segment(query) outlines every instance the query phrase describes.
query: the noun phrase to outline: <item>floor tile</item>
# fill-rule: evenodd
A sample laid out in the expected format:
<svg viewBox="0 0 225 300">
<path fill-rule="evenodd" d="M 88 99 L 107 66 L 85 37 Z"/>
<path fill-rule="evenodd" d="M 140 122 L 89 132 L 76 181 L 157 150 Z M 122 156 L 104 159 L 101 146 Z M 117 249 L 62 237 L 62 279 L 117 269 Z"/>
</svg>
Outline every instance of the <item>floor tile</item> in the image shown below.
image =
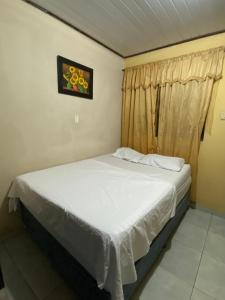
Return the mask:
<svg viewBox="0 0 225 300">
<path fill-rule="evenodd" d="M 34 292 L 38 299 L 43 299 L 53 291 L 57 287 L 62 284 L 62 280 L 56 273 L 52 268 L 47 258 L 39 249 L 36 244 L 32 241 L 30 237 L 25 234 L 19 236 L 11 239 L 4 243 L 7 251 L 15 263 L 27 282 Z"/>
<path fill-rule="evenodd" d="M 160 263 L 160 266 L 178 278 L 179 278 L 187 282 L 192 285 L 194 284 L 200 262 L 201 256 L 201 252 L 197 251 L 185 246 L 178 241 L 174 240 L 172 240 L 171 244 L 171 248 L 167 250 L 164 254 Z"/>
<path fill-rule="evenodd" d="M 5 287 L 6 289 L 10 295 L 9 299 L 18 300 L 38 300 L 33 291 L 27 284 L 23 277 L 23 276 L 8 254 L 6 250 L 1 249 L 1 265 L 3 276 Z"/>
<path fill-rule="evenodd" d="M 192 300 L 216 300 L 216 299 L 210 296 L 199 290 L 195 288 L 194 287 L 193 293 L 191 299 Z"/>
<path fill-rule="evenodd" d="M 41 251 L 40 250 L 36 244 L 26 232 L 24 232 L 20 234 L 5 241 L 4 244 L 10 252 L 14 256 L 19 259 L 21 255 L 23 258 L 25 253 L 28 256 L 32 256 L 36 255 L 38 256 L 42 255 Z"/>
<path fill-rule="evenodd" d="M 10 290 L 9 291 L 7 287 L 3 288 L 5 289 L 5 297 L 6 295 L 5 299 L 1 299 L 1 296 L 0 299 L 3 300 L 17 300 L 17 296 L 13 295 L 15 296 L 13 296 Z"/>
<path fill-rule="evenodd" d="M 0 300 L 9 300 L 8 295 L 6 289 L 7 288 L 4 288 L 0 290 Z"/>
<path fill-rule="evenodd" d="M 1 268 L 4 284 L 5 286 L 5 280 L 7 275 L 7 278 L 12 275 L 16 272 L 16 274 L 22 274 L 18 273 L 18 270 L 16 266 L 12 260 L 7 252 L 6 248 L 3 246 L 1 246 L 0 251 L 0 258 Z"/>
<path fill-rule="evenodd" d="M 0 235 L 0 244 L 3 243 L 8 240 L 21 234 L 24 232 L 24 229 L 18 228 L 18 229 L 12 232 L 6 233 L 7 234 Z"/>
<path fill-rule="evenodd" d="M 221 300 L 225 300 L 225 219 L 217 217 L 205 212 L 195 209 L 190 209 L 187 213 L 173 237 L 170 245 L 161 257 L 154 271 L 152 270 L 138 289 L 132 300 Z M 8 239 L 4 239 L 0 245 L 0 263 L 3 262 L 2 266 L 6 283 L 6 287 L 10 294 L 11 300 L 79 300 L 74 293 L 55 272 L 52 268 L 47 258 L 40 250 L 27 234 L 24 233 L 17 236 L 12 236 Z M 192 291 L 196 275 L 197 277 L 194 290 Z M 201 259 L 203 247 L 204 251 Z M 209 230 L 207 235 L 208 226 Z"/>
<path fill-rule="evenodd" d="M 210 232 L 215 233 L 224 237 L 225 237 L 225 218 L 223 218 L 213 215 L 212 218 L 211 225 L 209 229 Z"/>
<path fill-rule="evenodd" d="M 203 250 L 204 244 L 207 234 L 207 228 L 204 229 L 198 226 L 196 226 L 184 221 L 182 221 L 178 228 L 173 237 L 173 239 L 180 241 L 183 245 L 188 246 L 188 247 L 201 252 Z"/>
<path fill-rule="evenodd" d="M 208 256 L 204 255 L 203 254 L 202 258 L 197 278 L 195 286 L 197 288 L 209 295 L 217 299 L 218 300 L 224 300 L 225 298 L 225 264 L 219 262 Z"/>
<path fill-rule="evenodd" d="M 210 213 L 204 212 L 200 210 L 196 209 L 192 209 L 190 208 L 187 212 L 183 220 L 184 221 L 190 223 L 190 224 L 198 226 L 204 229 L 208 228 L 209 225 L 211 220 L 212 215 Z"/>
<path fill-rule="evenodd" d="M 189 300 L 191 295 L 192 290 L 192 286 L 188 284 L 184 281 L 176 277 L 159 266 L 150 278 L 148 278 L 146 284 L 140 289 L 137 292 L 131 300 L 150 300 L 148 299 L 155 300 Z"/>
<path fill-rule="evenodd" d="M 79 298 L 75 296 L 75 293 L 71 290 L 64 284 L 57 288 L 48 296 L 43 300 L 74 300 L 79 300 Z"/>
<path fill-rule="evenodd" d="M 216 260 L 220 261 L 225 264 L 225 237 L 222 236 L 211 232 L 208 232 L 208 233 L 205 246 L 204 253 L 205 254 L 215 259 Z"/>
</svg>

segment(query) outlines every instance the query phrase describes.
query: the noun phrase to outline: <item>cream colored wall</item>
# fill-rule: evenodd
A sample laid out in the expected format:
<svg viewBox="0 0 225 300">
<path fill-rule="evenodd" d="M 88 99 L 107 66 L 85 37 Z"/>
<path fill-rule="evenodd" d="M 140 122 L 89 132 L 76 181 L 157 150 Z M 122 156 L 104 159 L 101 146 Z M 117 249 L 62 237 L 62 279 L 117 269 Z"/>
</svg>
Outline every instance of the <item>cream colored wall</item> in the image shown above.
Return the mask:
<svg viewBox="0 0 225 300">
<path fill-rule="evenodd" d="M 201 144 L 199 156 L 199 167 L 197 189 L 197 205 L 207 208 L 221 214 L 225 214 L 225 121 L 220 120 L 220 112 L 225 111 L 225 64 L 224 62 L 223 75 L 223 79 L 221 79 L 218 85 L 211 130 L 211 134 L 206 132 L 204 140 Z M 225 46 L 225 33 L 217 35 L 178 45 L 151 52 L 141 55 L 126 59 L 125 62 L 125 67 L 127 67 L 145 63 L 164 59 L 186 54 L 197 51 L 205 50 L 211 48 L 221 46 Z"/>
<path fill-rule="evenodd" d="M 88 157 L 114 150 L 120 144 L 121 86 L 123 63 L 122 59 L 60 22 L 20 0 L 9 1 L 1 0 L 0 21 L 0 60 L 1 68 L 0 77 L 1 103 L 0 112 L 0 234 L 18 226 L 20 220 L 14 215 L 7 214 L 7 202 L 5 198 L 11 181 L 17 175 L 22 173 Z M 220 112 L 225 110 L 225 66 L 224 75 L 218 86 L 211 135 L 206 133 L 200 149 L 198 185 L 197 194 L 198 204 L 221 213 L 225 213 L 225 122 L 219 119 Z M 94 101 L 86 100 L 57 93 L 57 81 L 56 58 L 57 54 L 94 68 Z M 125 59 L 125 67 L 172 57 L 223 45 L 225 46 L 225 33 L 206 38 Z M 78 125 L 74 125 L 74 116 L 75 112 L 79 113 L 80 121 Z"/>
<path fill-rule="evenodd" d="M 7 202 L 5 198 L 11 182 L 15 176 L 25 172 L 93 156 L 112 151 L 120 145 L 121 88 L 123 60 L 109 51 L 62 23 L 20 0 L 9 1 L 1 0 L 0 19 L 0 124 L 0 233 L 10 230 L 17 222 L 14 214 L 8 216 L 7 209 Z M 88 66 L 94 69 L 94 96 L 93 101 L 87 100 L 81 98 L 58 94 L 57 89 L 57 79 L 56 58 L 57 54 Z M 80 123 L 76 126 L 74 122 L 74 116 L 75 112 L 79 113 Z"/>
</svg>

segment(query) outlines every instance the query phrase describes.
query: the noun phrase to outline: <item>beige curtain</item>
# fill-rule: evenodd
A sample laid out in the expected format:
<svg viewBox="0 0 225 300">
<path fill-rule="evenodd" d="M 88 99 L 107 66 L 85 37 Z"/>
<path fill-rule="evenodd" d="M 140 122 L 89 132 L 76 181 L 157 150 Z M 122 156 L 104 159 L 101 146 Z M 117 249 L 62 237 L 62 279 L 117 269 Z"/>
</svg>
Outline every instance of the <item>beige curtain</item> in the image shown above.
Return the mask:
<svg viewBox="0 0 225 300">
<path fill-rule="evenodd" d="M 211 96 L 214 82 L 222 77 L 222 72 L 224 52 L 224 47 L 218 48 L 157 62 L 126 69 L 124 73 L 123 88 L 122 136 L 122 145 L 131 147 L 144 153 L 149 153 L 156 152 L 167 155 L 184 157 L 187 163 L 191 164 L 194 187 L 197 171 L 198 154 L 201 134 L 210 104 Z M 156 132 L 157 94 L 160 100 L 158 138 Z"/>
<path fill-rule="evenodd" d="M 123 88 L 123 98 L 122 121 L 122 145 L 132 148 L 143 153 L 152 153 L 156 151 L 155 124 L 156 116 L 155 118 L 156 105 L 157 93 L 157 89 L 153 86 L 149 85 L 145 87 L 139 84 L 140 78 L 147 76 L 145 69 L 141 69 L 134 72 L 129 72 L 124 78 L 123 86 L 131 86 L 128 88 Z"/>
<path fill-rule="evenodd" d="M 191 164 L 192 168 L 192 179 L 193 183 L 192 188 L 192 200 L 194 200 L 195 196 L 198 157 L 201 135 L 210 103 L 211 95 L 214 81 L 212 78 L 207 78 L 204 82 L 191 81 L 184 85 L 177 82 L 173 85 L 167 84 L 161 88 L 160 103 L 159 131 L 158 140 L 158 153 L 165 155 L 183 157 L 185 161 Z"/>
</svg>

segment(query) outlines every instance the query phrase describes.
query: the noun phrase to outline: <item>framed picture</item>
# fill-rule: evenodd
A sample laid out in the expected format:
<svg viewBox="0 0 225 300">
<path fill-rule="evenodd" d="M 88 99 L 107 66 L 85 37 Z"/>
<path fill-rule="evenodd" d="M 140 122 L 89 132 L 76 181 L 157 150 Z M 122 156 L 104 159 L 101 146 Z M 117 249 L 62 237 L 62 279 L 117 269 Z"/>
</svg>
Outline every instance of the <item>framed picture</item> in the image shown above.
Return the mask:
<svg viewBox="0 0 225 300">
<path fill-rule="evenodd" d="M 58 82 L 58 92 L 64 94 L 90 99 L 93 99 L 93 69 L 89 68 L 85 66 L 60 56 L 57 56 L 57 60 Z"/>
</svg>

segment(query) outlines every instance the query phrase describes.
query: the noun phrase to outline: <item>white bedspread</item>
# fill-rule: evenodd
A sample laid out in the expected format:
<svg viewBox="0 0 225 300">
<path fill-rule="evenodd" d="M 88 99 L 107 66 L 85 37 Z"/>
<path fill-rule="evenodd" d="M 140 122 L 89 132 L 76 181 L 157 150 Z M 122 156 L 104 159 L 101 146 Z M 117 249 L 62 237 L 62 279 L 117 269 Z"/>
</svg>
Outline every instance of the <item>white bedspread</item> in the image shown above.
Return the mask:
<svg viewBox="0 0 225 300">
<path fill-rule="evenodd" d="M 150 175 L 142 174 L 110 165 L 94 159 L 90 159 L 21 175 L 15 179 L 9 193 L 11 211 L 16 208 L 15 198 L 19 198 L 29 210 L 40 222 L 86 269 L 97 281 L 99 288 L 104 288 L 110 292 L 113 300 L 119 300 L 123 299 L 122 285 L 136 281 L 136 272 L 134 263 L 148 252 L 150 244 L 170 218 L 174 216 L 176 205 L 176 194 L 174 185 Z"/>
</svg>

